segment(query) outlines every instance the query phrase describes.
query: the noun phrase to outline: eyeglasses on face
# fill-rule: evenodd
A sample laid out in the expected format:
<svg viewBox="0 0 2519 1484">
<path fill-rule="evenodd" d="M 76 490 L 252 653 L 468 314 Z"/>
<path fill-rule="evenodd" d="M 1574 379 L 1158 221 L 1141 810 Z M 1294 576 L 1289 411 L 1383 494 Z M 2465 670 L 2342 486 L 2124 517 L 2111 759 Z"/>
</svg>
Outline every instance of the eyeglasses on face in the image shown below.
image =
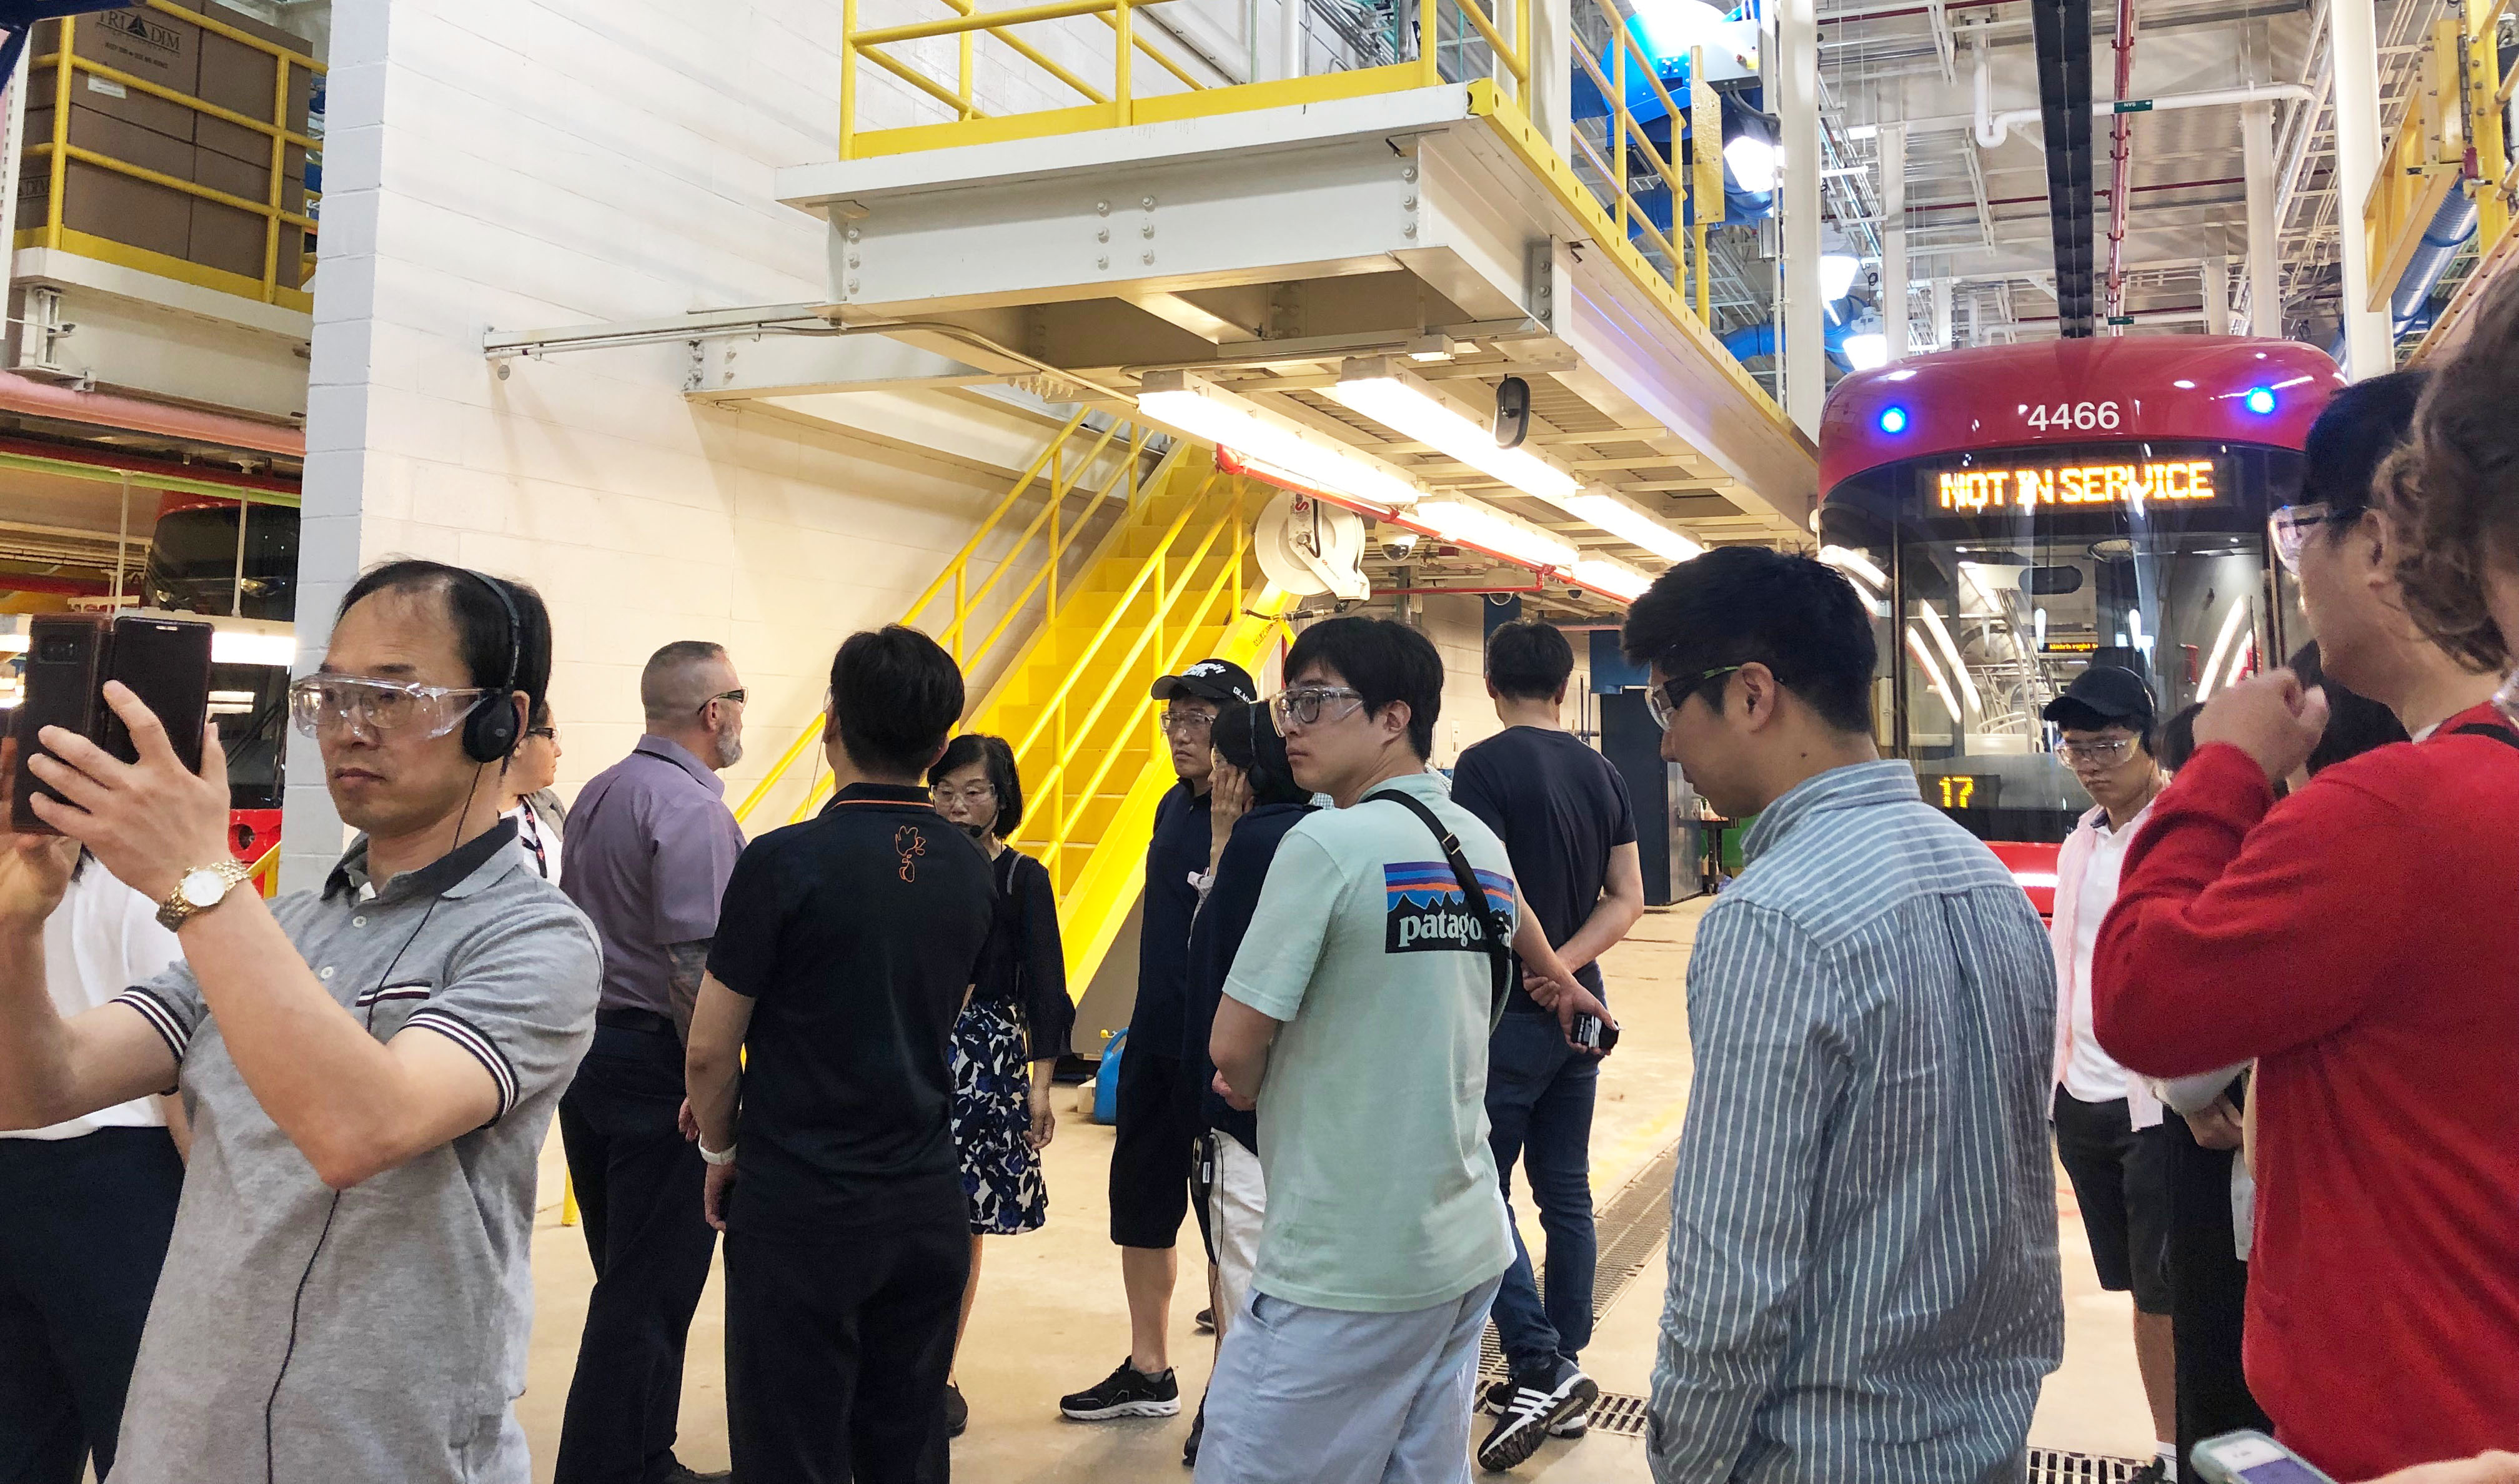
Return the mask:
<svg viewBox="0 0 2519 1484">
<path fill-rule="evenodd" d="M 2299 561 L 2311 528 L 2324 524 L 2341 523 L 2348 518 L 2334 512 L 2324 502 L 2278 507 L 2270 518 L 2275 549 L 2283 569 L 2297 579 L 2299 575 Z"/>
<path fill-rule="evenodd" d="M 739 687 L 712 696 L 697 709 L 704 713 L 710 706 L 722 701 L 739 705 L 747 700 L 747 690 Z"/>
<path fill-rule="evenodd" d="M 2069 764 L 2107 767 L 2123 763 L 2131 754 L 2136 740 L 2128 736 L 2082 742 L 2066 741 L 2057 750 Z"/>
<path fill-rule="evenodd" d="M 526 731 L 525 736 L 529 738 L 538 738 L 549 741 L 556 742 L 558 738 L 557 728 L 551 726 L 530 728 Z"/>
<path fill-rule="evenodd" d="M 1302 685 L 1283 690 L 1270 699 L 1270 711 L 1275 730 L 1283 737 L 1290 727 L 1309 727 L 1325 720 L 1338 720 L 1359 710 L 1363 704 L 1362 692 L 1348 686 Z"/>
<path fill-rule="evenodd" d="M 958 788 L 950 785 L 938 785 L 931 790 L 931 796 L 936 807 L 945 808 L 958 804 L 970 807 L 981 807 L 992 804 L 995 797 L 994 786 L 986 781 Z"/>
<path fill-rule="evenodd" d="M 1168 709 L 1160 718 L 1162 728 L 1169 736 L 1191 737 L 1207 734 L 1212 728 L 1215 718 L 1213 713 L 1179 709 Z"/>
<path fill-rule="evenodd" d="M 480 687 L 445 687 L 353 677 L 320 675 L 293 681 L 287 693 L 291 722 L 303 733 L 312 737 L 328 729 L 354 727 L 380 735 L 415 733 L 427 739 L 443 736 L 457 728 L 471 704 L 489 691 Z"/>
<path fill-rule="evenodd" d="M 1669 679 L 1648 692 L 1649 712 L 1657 728 L 1666 731 L 1687 700 L 1708 681 L 1741 671 L 1745 666 L 1736 664 L 1702 671 L 1691 677 Z"/>
</svg>

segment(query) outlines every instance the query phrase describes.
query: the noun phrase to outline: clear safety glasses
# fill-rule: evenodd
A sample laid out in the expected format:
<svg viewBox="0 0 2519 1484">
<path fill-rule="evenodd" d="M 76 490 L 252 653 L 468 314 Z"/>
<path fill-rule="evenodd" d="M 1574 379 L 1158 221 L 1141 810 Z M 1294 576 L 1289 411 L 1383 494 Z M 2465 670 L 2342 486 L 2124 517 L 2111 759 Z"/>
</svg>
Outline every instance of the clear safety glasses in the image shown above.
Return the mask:
<svg viewBox="0 0 2519 1484">
<path fill-rule="evenodd" d="M 2295 578 L 2299 577 L 2299 559 L 2311 528 L 2339 519 L 2324 502 L 2281 506 L 2274 511 L 2270 519 L 2273 541 L 2277 557 L 2283 569 Z"/>
<path fill-rule="evenodd" d="M 1338 720 L 1353 713 L 1363 705 L 1362 693 L 1350 687 L 1307 685 L 1285 689 L 1270 699 L 1270 711 L 1274 728 L 1280 736 L 1287 735 L 1290 727 L 1309 727 L 1325 720 Z"/>
<path fill-rule="evenodd" d="M 350 677 L 319 675 L 294 681 L 287 692 L 292 724 L 311 737 L 331 728 L 354 727 L 381 735 L 413 732 L 427 738 L 442 737 L 459 726 L 471 704 L 489 691 L 478 687 L 455 688 Z"/>
</svg>

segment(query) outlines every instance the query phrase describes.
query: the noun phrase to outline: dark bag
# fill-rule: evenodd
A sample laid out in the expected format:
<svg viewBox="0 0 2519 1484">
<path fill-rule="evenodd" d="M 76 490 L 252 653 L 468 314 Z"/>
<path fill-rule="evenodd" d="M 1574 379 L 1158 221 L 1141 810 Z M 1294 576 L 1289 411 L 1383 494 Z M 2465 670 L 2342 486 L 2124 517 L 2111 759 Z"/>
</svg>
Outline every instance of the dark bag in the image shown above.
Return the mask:
<svg viewBox="0 0 2519 1484">
<path fill-rule="evenodd" d="M 1400 791 L 1385 790 L 1366 795 L 1361 802 L 1388 801 L 1401 805 L 1417 816 L 1435 835 L 1464 895 L 1466 907 L 1477 914 L 1483 928 L 1483 944 L 1492 965 L 1491 1031 L 1500 1024 L 1509 993 L 1521 969 L 1502 917 L 1495 912 L 1453 833 L 1421 801 Z"/>
</svg>

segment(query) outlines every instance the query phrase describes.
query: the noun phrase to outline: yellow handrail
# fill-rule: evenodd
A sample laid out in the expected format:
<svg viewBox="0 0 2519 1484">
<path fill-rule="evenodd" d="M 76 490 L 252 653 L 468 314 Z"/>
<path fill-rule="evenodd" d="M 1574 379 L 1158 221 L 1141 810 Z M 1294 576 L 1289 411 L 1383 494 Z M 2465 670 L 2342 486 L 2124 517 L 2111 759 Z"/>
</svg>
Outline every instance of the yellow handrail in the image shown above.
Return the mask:
<svg viewBox="0 0 2519 1484">
<path fill-rule="evenodd" d="M 249 868 L 248 880 L 262 897 L 269 898 L 277 895 L 281 851 L 280 844 L 276 843 L 255 859 Z"/>
<path fill-rule="evenodd" d="M 1097 109 L 1108 109 L 1104 122 L 1125 126 L 1138 118 L 1131 59 L 1144 54 L 1188 92 L 1229 92 L 1233 89 L 1212 89 L 1180 62 L 1151 44 L 1134 23 L 1135 12 L 1166 0 L 1046 0 L 982 13 L 974 0 L 944 0 L 952 16 L 866 29 L 859 25 L 859 0 L 842 0 L 839 154 L 843 160 L 859 156 L 857 61 L 861 56 L 952 111 L 956 124 L 1004 123 L 1005 115 L 990 115 L 977 105 L 973 89 L 973 40 L 982 34 L 998 41 Z M 1434 16 L 1418 58 L 1393 69 L 1421 86 L 1440 83 L 1441 9 L 1446 4 L 1458 11 L 1469 31 L 1487 46 L 1518 99 L 1529 90 L 1532 7 L 1518 2 L 1514 20 L 1515 40 L 1508 41 L 1480 0 L 1433 0 Z M 1115 32 L 1111 86 L 1107 93 L 1012 33 L 1016 27 L 1080 19 L 1090 15 Z M 952 85 L 880 50 L 887 46 L 945 37 L 957 37 Z M 1239 86 L 1285 95 L 1347 96 L 1348 90 L 1331 81 L 1328 91 L 1303 86 L 1323 78 L 1300 78 Z"/>
<path fill-rule="evenodd" d="M 282 284 L 280 246 L 284 226 L 313 232 L 318 224 L 310 214 L 286 208 L 287 155 L 291 145 L 310 152 L 321 146 L 311 135 L 287 128 L 293 67 L 321 74 L 328 69 L 308 56 L 166 0 L 142 0 L 145 6 L 272 56 L 276 64 L 271 118 L 258 118 L 76 54 L 77 16 L 62 17 L 58 48 L 35 59 L 29 66 L 53 68 L 56 95 L 65 105 L 55 109 L 50 138 L 27 145 L 23 153 L 51 161 L 44 222 L 29 228 L 17 240 L 57 251 L 71 251 L 205 286 L 305 310 L 312 304 L 296 283 Z M 66 104 L 79 71 L 267 137 L 269 148 L 266 198 L 258 201 L 153 170 L 68 142 L 71 109 Z M 71 160 L 262 217 L 264 238 L 259 279 L 70 230 L 65 225 L 66 165 Z"/>
<path fill-rule="evenodd" d="M 950 592 L 952 606 L 943 623 L 928 631 L 966 668 L 994 650 L 1015 620 L 1046 587 L 1052 612 L 1056 604 L 1055 568 L 1116 492 L 1144 485 L 1138 478 L 1146 430 L 1115 421 L 1097 432 L 1084 427 L 1089 409 L 1081 408 L 1059 427 L 931 582 L 904 608 L 900 622 L 916 628 L 929 607 Z M 1049 533 L 1039 567 L 978 645 L 968 643 L 965 633 L 971 617 L 1032 546 L 1045 524 Z M 823 738 L 818 715 L 803 728 L 734 810 L 739 823 L 748 819 Z M 974 590 L 968 581 L 970 564 L 985 545 L 1005 525 L 1016 505 L 1045 481 L 1044 503 Z M 1125 425 L 1130 430 L 1126 454 L 1071 523 L 1060 519 L 1063 505 L 1089 468 L 1108 452 Z M 823 796 L 819 784 L 811 787 L 789 822 L 802 819 Z M 1083 437 L 1091 441 L 1080 454 L 1071 447 Z M 1073 455 L 1072 471 L 1060 461 Z"/>
<path fill-rule="evenodd" d="M 1085 784 L 1074 792 L 1075 805 L 1069 807 L 1064 776 L 1074 752 L 1063 749 L 1040 786 L 1053 785 L 1052 833 L 1043 844 L 1047 861 L 1055 874 L 1074 830 L 1122 755 L 1118 748 L 1105 748 Z M 1199 546 L 1182 563 L 1185 570 L 1195 572 L 1225 529 L 1242 531 L 1238 482 L 1234 498 L 1211 525 Z M 1193 615 L 1208 613 L 1229 581 L 1239 589 L 1242 545 L 1238 538 L 1233 558 L 1222 565 L 1202 595 L 1187 610 Z M 1169 672 L 1184 662 L 1196 625 L 1186 622 L 1173 626 L 1171 645 L 1161 652 L 1159 669 Z M 1121 673 L 1131 673 L 1146 645 L 1165 632 L 1160 613 L 1156 623 L 1143 627 L 1119 667 Z M 1143 726 L 1153 704 L 1151 695 L 1141 692 L 1134 696 L 1120 734 L 1130 735 Z M 1106 689 L 1076 729 L 1082 734 L 1090 734 L 1119 689 Z M 1169 551 L 1169 543 L 1151 559 L 1160 571 Z M 1212 480 L 1200 490 L 1202 502 Z"/>
</svg>

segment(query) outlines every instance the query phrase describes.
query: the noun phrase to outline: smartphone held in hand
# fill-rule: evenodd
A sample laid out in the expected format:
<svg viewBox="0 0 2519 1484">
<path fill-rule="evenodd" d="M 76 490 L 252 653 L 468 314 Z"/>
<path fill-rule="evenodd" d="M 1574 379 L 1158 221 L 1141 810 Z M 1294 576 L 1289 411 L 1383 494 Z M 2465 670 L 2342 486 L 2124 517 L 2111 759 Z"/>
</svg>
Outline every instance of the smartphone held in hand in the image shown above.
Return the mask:
<svg viewBox="0 0 2519 1484">
<path fill-rule="evenodd" d="M 58 801 L 59 795 L 36 779 L 25 764 L 42 749 L 37 736 L 45 726 L 58 726 L 88 738 L 124 763 L 137 762 L 137 748 L 126 724 L 105 702 L 102 688 L 108 680 L 120 680 L 158 718 L 179 760 L 189 771 L 199 771 L 207 709 L 213 628 L 194 621 L 127 614 L 110 619 L 87 615 L 42 615 L 31 618 L 24 670 L 24 698 L 17 714 L 18 772 L 11 781 L 12 828 L 22 834 L 58 834 L 35 814 L 31 802 L 37 791 Z"/>
<path fill-rule="evenodd" d="M 2190 1456 L 2197 1475 L 2207 1484 L 2335 1484 L 2330 1477 L 2271 1437 L 2250 1429 L 2224 1434 L 2195 1444 Z"/>
<path fill-rule="evenodd" d="M 1577 1015 L 1572 1022 L 1571 1038 L 1575 1045 L 1604 1056 L 1608 1055 L 1616 1045 L 1619 1032 L 1616 1026 L 1606 1023 L 1598 1017 L 1586 1013 Z"/>
</svg>

